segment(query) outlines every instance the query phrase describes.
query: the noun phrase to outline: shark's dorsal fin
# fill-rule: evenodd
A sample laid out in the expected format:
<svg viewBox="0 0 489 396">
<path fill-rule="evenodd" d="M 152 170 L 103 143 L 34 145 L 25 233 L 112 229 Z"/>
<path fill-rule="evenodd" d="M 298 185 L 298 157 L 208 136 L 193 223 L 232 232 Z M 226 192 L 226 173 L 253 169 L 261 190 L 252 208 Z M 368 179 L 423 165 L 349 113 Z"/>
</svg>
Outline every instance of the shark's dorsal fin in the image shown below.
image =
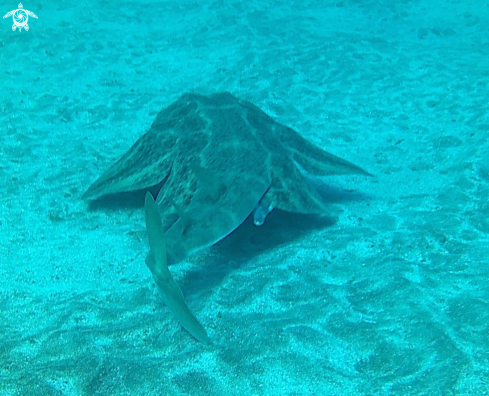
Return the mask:
<svg viewBox="0 0 489 396">
<path fill-rule="evenodd" d="M 195 163 L 188 164 L 189 169 L 193 172 L 197 179 L 210 197 L 211 197 L 214 202 L 217 202 L 221 194 L 222 185 L 216 177 L 208 170 Z"/>
</svg>

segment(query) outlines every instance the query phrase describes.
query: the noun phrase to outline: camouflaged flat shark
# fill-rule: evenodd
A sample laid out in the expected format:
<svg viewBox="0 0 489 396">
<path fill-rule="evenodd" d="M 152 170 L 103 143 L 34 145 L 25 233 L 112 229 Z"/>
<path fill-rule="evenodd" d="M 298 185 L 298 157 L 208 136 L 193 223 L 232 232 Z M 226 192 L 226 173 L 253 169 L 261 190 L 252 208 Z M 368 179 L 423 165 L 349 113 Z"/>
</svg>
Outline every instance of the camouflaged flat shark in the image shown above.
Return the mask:
<svg viewBox="0 0 489 396">
<path fill-rule="evenodd" d="M 293 130 L 276 122 L 256 106 L 225 92 L 208 96 L 186 94 L 159 113 L 150 128 L 124 155 L 90 186 L 82 198 L 96 199 L 104 195 L 146 189 L 163 183 L 154 206 L 152 197 L 146 197 L 146 211 L 154 221 L 156 215 L 153 206 L 157 207 L 162 228 L 161 233 L 155 226 L 147 227 L 148 232 L 158 234 L 166 256 L 164 261 L 159 250 L 157 261 L 151 251 L 147 263 L 158 283 L 154 268 L 181 261 L 189 255 L 220 240 L 232 232 L 252 213 L 256 225 L 261 225 L 270 211 L 275 208 L 290 212 L 309 214 L 326 214 L 327 209 L 316 191 L 307 181 L 300 171 L 319 176 L 347 174 L 369 174 L 357 166 L 322 150 L 306 140 Z M 208 340 L 198 328 L 200 339 Z"/>
</svg>

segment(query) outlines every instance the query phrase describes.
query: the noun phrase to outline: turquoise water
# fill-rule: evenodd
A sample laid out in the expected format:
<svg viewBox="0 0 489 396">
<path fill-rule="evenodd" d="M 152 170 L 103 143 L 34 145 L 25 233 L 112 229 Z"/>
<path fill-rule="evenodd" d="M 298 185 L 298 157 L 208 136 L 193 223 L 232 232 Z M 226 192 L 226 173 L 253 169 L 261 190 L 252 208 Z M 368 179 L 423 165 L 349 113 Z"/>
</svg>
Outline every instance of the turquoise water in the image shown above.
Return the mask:
<svg viewBox="0 0 489 396">
<path fill-rule="evenodd" d="M 0 388 L 0 395 L 489 395 L 489 4 L 484 1 L 183 1 L 158 2 L 34 2 L 22 4 L 39 18 L 28 17 L 29 31 L 12 31 L 12 17 L 0 19 Z M 333 217 L 307 216 L 273 211 L 262 227 L 255 227 L 250 219 L 221 242 L 170 268 L 188 303 L 214 342 L 213 347 L 202 346 L 180 327 L 164 304 L 144 260 L 148 251 L 142 200 L 120 201 L 92 208 L 79 198 L 91 183 L 147 130 L 157 113 L 186 92 L 208 94 L 225 90 L 251 102 L 316 145 L 369 171 L 376 177 L 349 176 L 312 179 L 332 209 Z M 1 16 L 16 8 L 17 2 L 0 1 Z"/>
</svg>

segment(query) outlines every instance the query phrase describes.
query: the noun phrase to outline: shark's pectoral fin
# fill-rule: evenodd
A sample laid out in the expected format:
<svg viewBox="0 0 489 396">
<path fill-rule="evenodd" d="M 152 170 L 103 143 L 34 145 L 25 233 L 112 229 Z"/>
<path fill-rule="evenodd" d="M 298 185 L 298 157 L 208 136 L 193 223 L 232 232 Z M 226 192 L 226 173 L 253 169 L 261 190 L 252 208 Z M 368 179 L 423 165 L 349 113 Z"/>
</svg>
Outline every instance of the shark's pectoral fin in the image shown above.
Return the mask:
<svg viewBox="0 0 489 396">
<path fill-rule="evenodd" d="M 147 191 L 145 199 L 145 215 L 146 225 L 150 249 L 150 253 L 146 262 L 153 275 L 155 281 L 162 293 L 166 304 L 183 327 L 194 337 L 199 341 L 205 344 L 211 344 L 210 340 L 205 330 L 192 313 L 185 302 L 183 295 L 179 287 L 172 277 L 167 265 L 166 254 L 166 250 L 164 240 L 164 233 L 159 212 L 156 204 L 151 194 Z"/>
</svg>

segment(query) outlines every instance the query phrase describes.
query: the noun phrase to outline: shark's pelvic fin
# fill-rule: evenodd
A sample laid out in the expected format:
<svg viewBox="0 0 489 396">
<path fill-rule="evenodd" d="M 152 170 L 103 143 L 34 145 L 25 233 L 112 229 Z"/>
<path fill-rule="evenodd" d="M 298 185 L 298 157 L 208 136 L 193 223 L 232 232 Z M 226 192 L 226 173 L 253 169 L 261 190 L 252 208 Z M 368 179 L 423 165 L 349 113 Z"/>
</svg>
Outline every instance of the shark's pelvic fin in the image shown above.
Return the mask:
<svg viewBox="0 0 489 396">
<path fill-rule="evenodd" d="M 179 287 L 172 277 L 167 265 L 166 250 L 164 240 L 164 233 L 158 208 L 151 194 L 147 192 L 145 198 L 145 218 L 148 237 L 150 248 L 150 253 L 146 263 L 151 271 L 156 282 L 163 295 L 165 302 L 182 326 L 194 337 L 199 341 L 205 344 L 211 344 L 210 340 L 205 330 L 191 312 L 186 303 Z"/>
</svg>

